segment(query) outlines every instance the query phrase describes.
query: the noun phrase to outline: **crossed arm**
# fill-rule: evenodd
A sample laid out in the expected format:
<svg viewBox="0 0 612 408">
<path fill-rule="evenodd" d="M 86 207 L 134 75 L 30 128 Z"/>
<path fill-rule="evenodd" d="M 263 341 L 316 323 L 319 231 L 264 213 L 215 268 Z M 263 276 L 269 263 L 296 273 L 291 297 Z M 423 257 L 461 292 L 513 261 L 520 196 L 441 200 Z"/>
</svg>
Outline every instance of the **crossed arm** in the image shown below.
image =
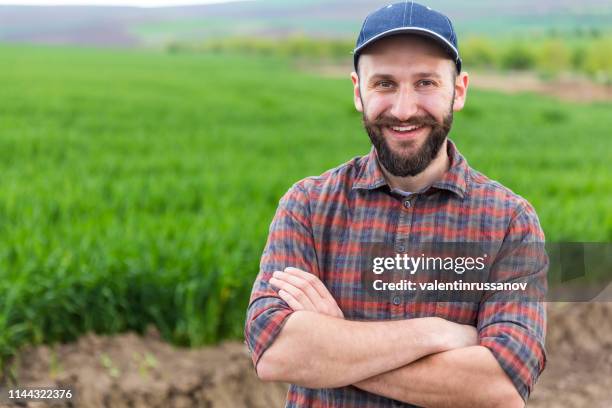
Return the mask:
<svg viewBox="0 0 612 408">
<path fill-rule="evenodd" d="M 295 312 L 290 315 L 277 338 L 263 354 L 257 365 L 257 372 L 262 380 L 287 382 L 311 388 L 330 388 L 351 385 L 375 394 L 417 405 L 429 407 L 476 407 L 480 406 L 523 407 L 524 403 L 518 392 L 489 349 L 477 345 L 477 335 L 474 327 L 458 324 L 436 317 L 382 322 L 358 322 L 345 320 L 335 300 L 320 280 L 312 274 L 288 267 L 282 272 L 275 272 L 270 282 L 278 290 L 278 294 Z"/>
</svg>

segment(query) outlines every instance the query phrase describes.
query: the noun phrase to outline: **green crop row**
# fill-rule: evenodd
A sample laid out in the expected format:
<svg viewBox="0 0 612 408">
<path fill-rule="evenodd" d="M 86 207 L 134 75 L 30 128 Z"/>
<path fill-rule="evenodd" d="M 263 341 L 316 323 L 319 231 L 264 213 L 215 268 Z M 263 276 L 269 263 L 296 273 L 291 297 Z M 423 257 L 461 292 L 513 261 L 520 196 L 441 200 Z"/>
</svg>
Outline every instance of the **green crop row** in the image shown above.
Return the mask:
<svg viewBox="0 0 612 408">
<path fill-rule="evenodd" d="M 534 39 L 521 38 L 505 39 L 471 36 L 461 42 L 460 47 L 466 70 L 481 68 L 503 70 L 535 70 L 548 77 L 571 72 L 584 74 L 604 83 L 612 83 L 612 37 L 600 34 L 596 36 L 585 36 L 569 39 L 556 36 L 538 37 Z M 200 44 L 174 42 L 168 45 L 167 49 L 170 53 L 193 52 L 232 52 L 250 55 L 272 55 L 332 59 L 348 59 L 354 45 L 352 41 L 337 39 L 317 39 L 300 36 L 294 36 L 282 39 L 260 38 L 243 38 L 239 37 L 216 39 Z"/>
<path fill-rule="evenodd" d="M 538 40 L 513 40 L 500 43 L 484 37 L 470 37 L 461 46 L 464 60 L 468 66 L 482 68 L 512 70 L 536 70 L 547 76 L 570 72 L 576 72 L 586 74 L 601 82 L 608 83 L 612 82 L 612 37 L 600 37 L 570 41 L 562 38 L 549 38 Z"/>
</svg>

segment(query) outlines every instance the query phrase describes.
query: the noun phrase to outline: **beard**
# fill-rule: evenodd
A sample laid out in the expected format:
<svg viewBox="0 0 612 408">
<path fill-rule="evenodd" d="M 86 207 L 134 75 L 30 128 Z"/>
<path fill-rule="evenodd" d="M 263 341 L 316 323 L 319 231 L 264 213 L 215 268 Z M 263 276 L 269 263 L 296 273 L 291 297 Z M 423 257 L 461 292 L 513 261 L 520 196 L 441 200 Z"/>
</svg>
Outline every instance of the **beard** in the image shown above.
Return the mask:
<svg viewBox="0 0 612 408">
<path fill-rule="evenodd" d="M 376 150 L 379 161 L 386 170 L 393 175 L 399 177 L 415 176 L 425 170 L 436 156 L 444 143 L 451 128 L 453 120 L 452 105 L 441 124 L 432 116 L 428 114 L 422 116 L 414 117 L 407 121 L 402 122 L 393 117 L 382 115 L 373 120 L 368 120 L 364 110 L 363 116 L 363 125 L 371 141 Z M 422 146 L 415 153 L 403 153 L 392 149 L 383 133 L 383 128 L 392 126 L 426 126 L 431 129 Z M 401 143 L 402 148 L 407 148 L 416 144 L 416 140 L 410 140 Z"/>
</svg>

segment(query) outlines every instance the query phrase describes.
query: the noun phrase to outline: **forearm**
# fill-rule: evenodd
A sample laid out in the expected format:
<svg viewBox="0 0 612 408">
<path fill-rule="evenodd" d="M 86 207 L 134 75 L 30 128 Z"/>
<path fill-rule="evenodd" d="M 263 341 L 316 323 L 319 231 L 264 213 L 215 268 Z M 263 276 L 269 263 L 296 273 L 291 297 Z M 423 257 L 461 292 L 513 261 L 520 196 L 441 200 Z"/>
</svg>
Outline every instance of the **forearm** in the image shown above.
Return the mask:
<svg viewBox="0 0 612 408">
<path fill-rule="evenodd" d="M 359 382 L 353 385 L 363 390 L 390 398 L 420 406 L 431 408 L 438 407 L 523 407 L 524 403 L 511 381 L 504 372 L 491 352 L 486 347 L 474 346 L 443 352 L 425 357 L 413 363 Z"/>
<path fill-rule="evenodd" d="M 397 321 L 375 322 L 356 322 L 305 311 L 297 311 L 289 317 L 280 333 L 270 348 L 264 352 L 257 365 L 258 374 L 262 380 L 287 382 L 311 388 L 329 388 L 345 386 L 406 365 L 424 356 L 457 347 L 449 340 L 447 325 L 454 324 L 438 318 L 426 318 Z"/>
</svg>

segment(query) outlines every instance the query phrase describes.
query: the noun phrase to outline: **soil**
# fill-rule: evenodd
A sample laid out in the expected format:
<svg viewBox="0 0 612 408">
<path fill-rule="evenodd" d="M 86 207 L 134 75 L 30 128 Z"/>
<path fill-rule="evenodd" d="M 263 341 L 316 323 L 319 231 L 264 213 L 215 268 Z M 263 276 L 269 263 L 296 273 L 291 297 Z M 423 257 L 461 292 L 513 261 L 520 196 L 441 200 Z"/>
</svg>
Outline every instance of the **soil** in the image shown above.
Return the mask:
<svg viewBox="0 0 612 408">
<path fill-rule="evenodd" d="M 612 101 L 612 85 L 607 85 L 594 82 L 587 78 L 575 75 L 566 74 L 553 78 L 545 80 L 533 72 L 498 72 L 470 71 L 470 87 L 478 89 L 499 91 L 505 93 L 512 94 L 528 92 L 550 96 L 560 100 L 583 103 Z M 299 61 L 295 63 L 295 68 L 301 71 L 329 78 L 344 78 L 348 80 L 353 69 L 351 63 L 320 63 L 315 65 L 311 62 Z"/>
<path fill-rule="evenodd" d="M 217 346 L 198 349 L 183 349 L 174 347 L 160 340 L 156 333 L 152 332 L 143 337 L 132 333 L 114 336 L 85 335 L 75 343 L 51 347 L 43 346 L 24 350 L 15 364 L 19 387 L 54 387 L 58 389 L 72 388 L 75 396 L 72 402 L 50 403 L 30 402 L 26 405 L 6 404 L 6 392 L 2 394 L 1 408 L 22 406 L 33 407 L 56 407 L 169 408 L 205 407 L 210 408 L 241 407 L 266 408 L 280 405 L 286 395 L 286 386 L 282 384 L 263 383 L 257 378 L 245 345 L 238 342 L 226 342 Z"/>
<path fill-rule="evenodd" d="M 217 346 L 198 349 L 180 349 L 162 342 L 154 331 L 145 336 L 126 334 L 114 336 L 86 335 L 74 343 L 50 347 L 44 346 L 23 350 L 15 364 L 14 372 L 20 387 L 71 387 L 76 394 L 72 403 L 48 403 L 30 402 L 26 405 L 0 403 L 0 407 L 118 407 L 204 407 L 213 408 L 246 407 L 251 408 L 284 406 L 287 385 L 261 382 L 256 376 L 244 344 L 239 342 L 226 342 Z M 548 308 L 549 321 L 547 339 L 548 360 L 546 369 L 538 382 L 529 402 L 528 407 L 579 407 L 600 408 L 612 406 L 612 303 L 575 303 L 571 304 L 550 304 Z"/>
<path fill-rule="evenodd" d="M 556 408 L 561 407 L 578 407 L 607 408 L 612 407 L 612 303 L 590 303 L 553 304 L 548 307 L 548 325 L 546 346 L 548 355 L 547 365 L 532 394 L 528 407 Z"/>
<path fill-rule="evenodd" d="M 587 103 L 612 101 L 612 86 L 596 83 L 583 77 L 569 75 L 565 75 L 549 80 L 544 80 L 535 74 L 530 72 L 489 73 L 479 72 L 475 72 L 470 77 L 474 88 L 479 89 L 499 91 L 510 94 L 529 92 L 550 96 L 565 101 Z"/>
</svg>

